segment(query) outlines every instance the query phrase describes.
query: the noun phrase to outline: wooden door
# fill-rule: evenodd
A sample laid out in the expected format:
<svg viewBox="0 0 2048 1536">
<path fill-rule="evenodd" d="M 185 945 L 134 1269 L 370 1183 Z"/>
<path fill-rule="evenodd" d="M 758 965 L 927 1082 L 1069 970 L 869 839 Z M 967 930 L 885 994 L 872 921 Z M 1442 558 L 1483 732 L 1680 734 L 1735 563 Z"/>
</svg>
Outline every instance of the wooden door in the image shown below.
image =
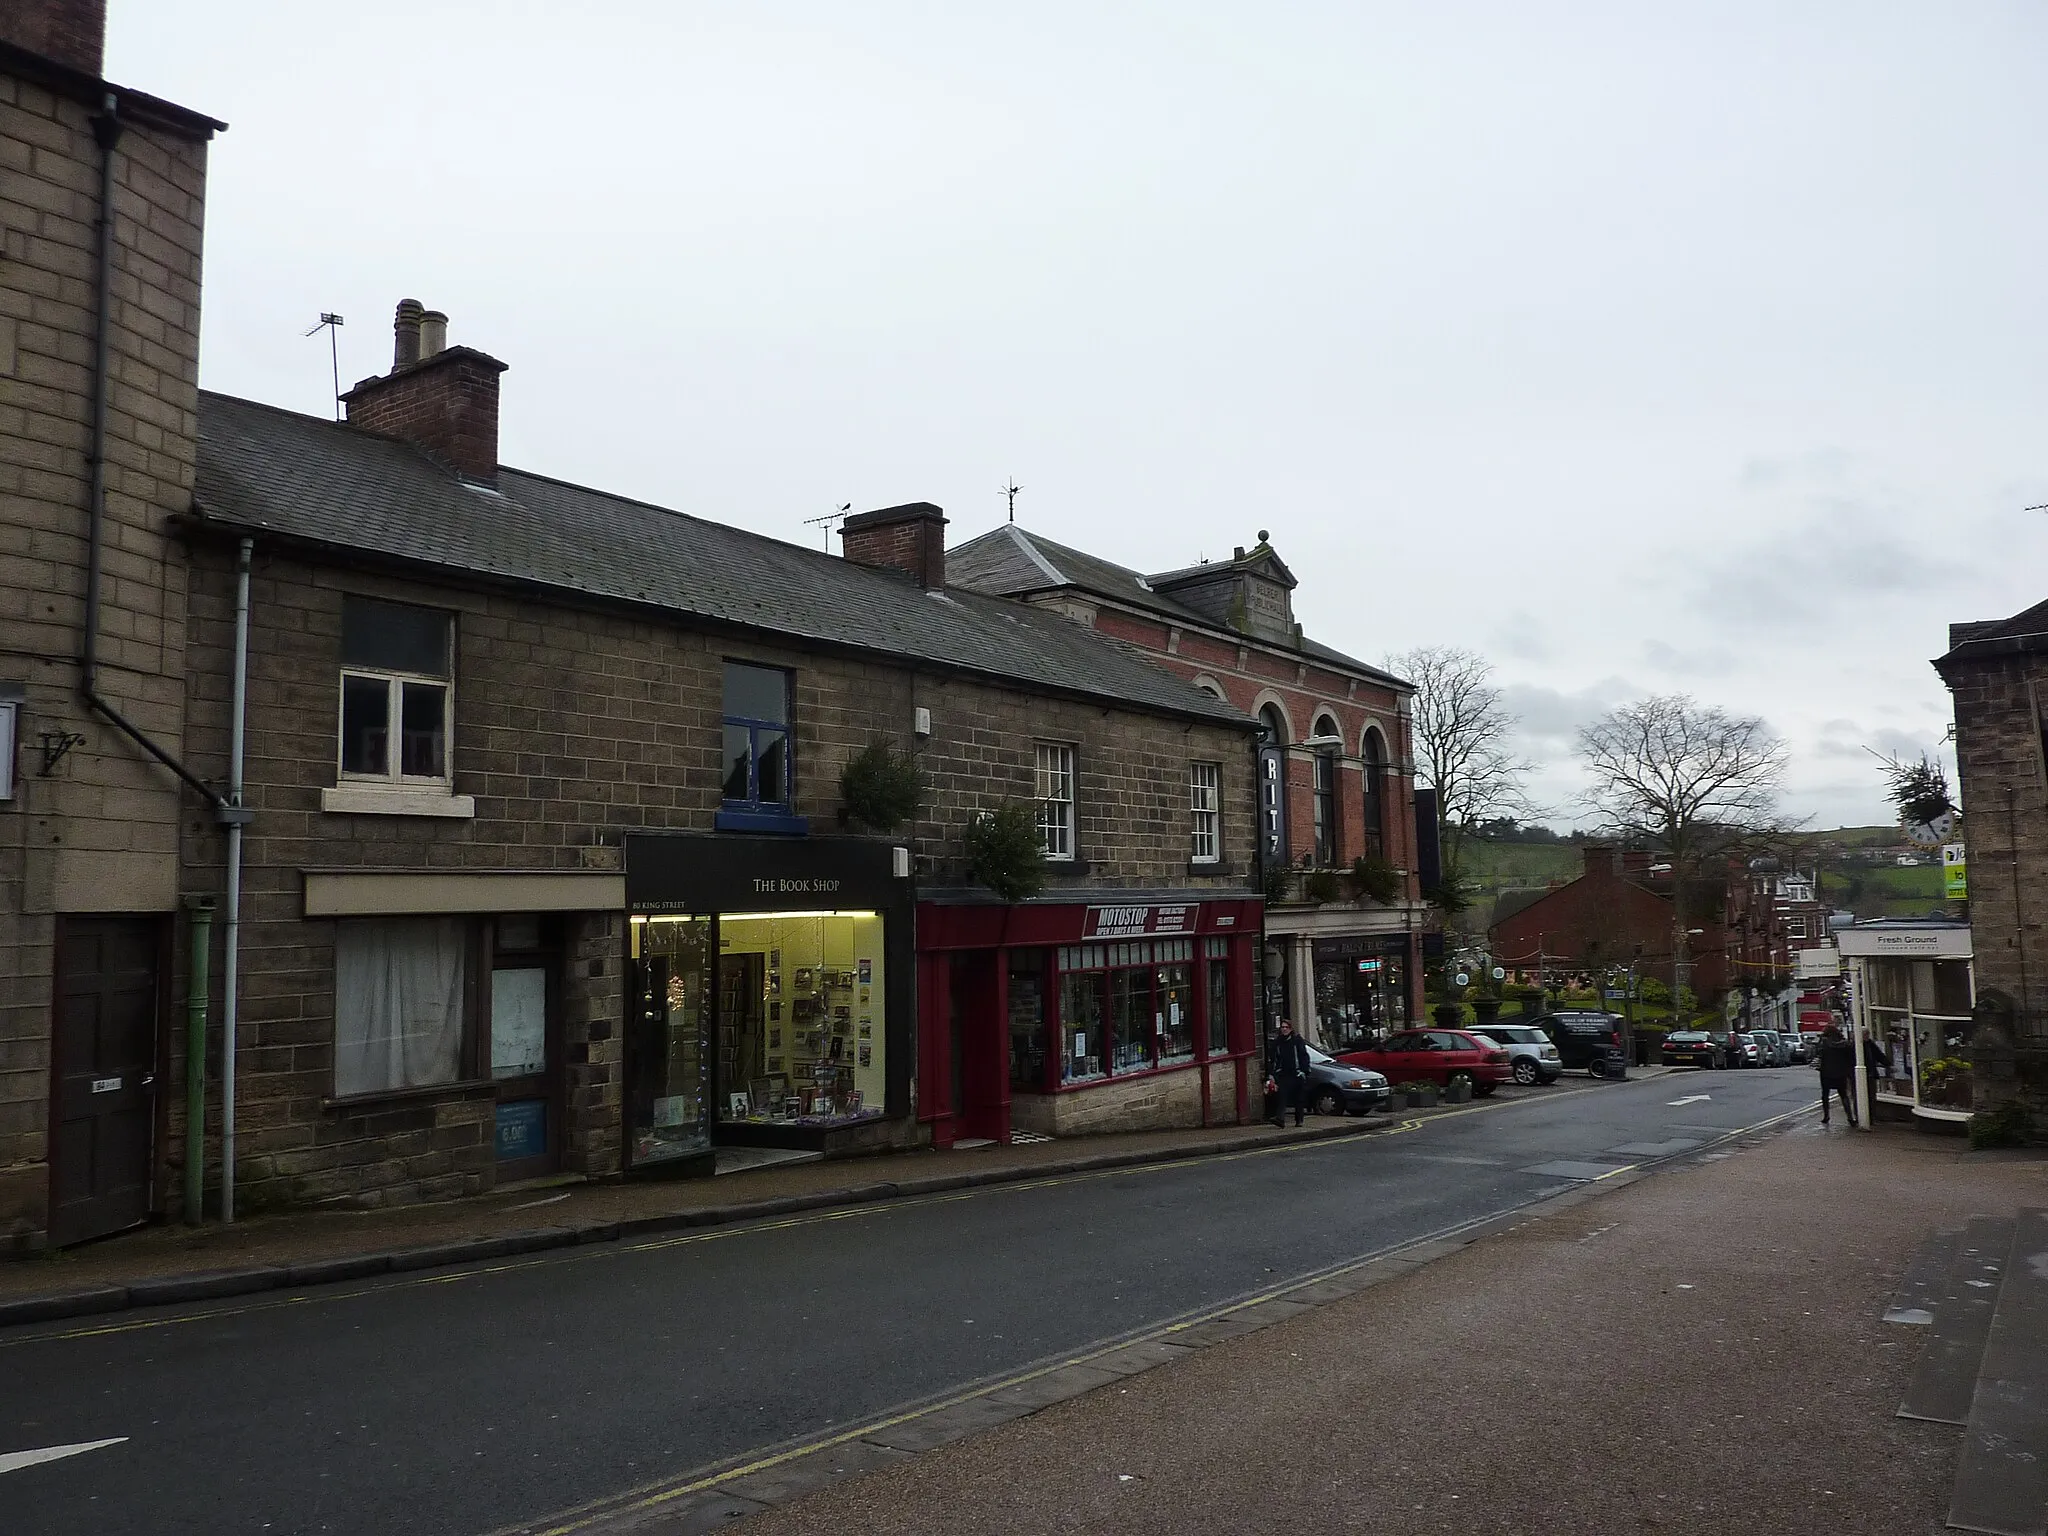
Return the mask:
<svg viewBox="0 0 2048 1536">
<path fill-rule="evenodd" d="M 75 1243 L 135 1226 L 148 1219 L 153 1142 L 161 925 L 154 917 L 69 917 L 59 919 L 52 1072 L 50 1241 L 55 1245 Z"/>
</svg>

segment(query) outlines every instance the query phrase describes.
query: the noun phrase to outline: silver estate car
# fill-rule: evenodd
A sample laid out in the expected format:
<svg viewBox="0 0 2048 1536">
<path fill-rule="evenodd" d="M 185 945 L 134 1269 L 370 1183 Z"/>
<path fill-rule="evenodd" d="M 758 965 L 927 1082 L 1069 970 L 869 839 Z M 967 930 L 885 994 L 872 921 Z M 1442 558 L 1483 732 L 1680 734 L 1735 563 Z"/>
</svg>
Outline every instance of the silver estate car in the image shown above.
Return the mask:
<svg viewBox="0 0 2048 1536">
<path fill-rule="evenodd" d="M 1544 1031 L 1531 1025 L 1504 1023 L 1489 1023 L 1468 1026 L 1468 1032 L 1493 1040 L 1508 1051 L 1514 1081 L 1519 1085 L 1547 1084 L 1557 1080 L 1563 1069 L 1558 1048 Z"/>
</svg>

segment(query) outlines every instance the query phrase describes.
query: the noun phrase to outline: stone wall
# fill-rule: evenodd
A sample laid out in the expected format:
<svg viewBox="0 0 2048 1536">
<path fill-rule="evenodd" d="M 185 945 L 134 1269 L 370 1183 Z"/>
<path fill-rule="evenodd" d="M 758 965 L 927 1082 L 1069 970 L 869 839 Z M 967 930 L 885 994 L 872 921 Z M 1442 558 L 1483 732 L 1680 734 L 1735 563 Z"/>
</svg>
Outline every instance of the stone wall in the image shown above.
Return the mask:
<svg viewBox="0 0 2048 1536">
<path fill-rule="evenodd" d="M 2048 655 L 2021 653 L 1949 663 L 1945 670 L 1953 697 L 1960 792 L 1968 813 L 1969 903 L 1975 983 L 1980 994 L 1994 989 L 2012 1000 L 2012 1032 L 2020 1047 L 2048 1048 L 2048 779 L 2044 779 L 2041 729 L 2034 690 L 2048 690 Z"/>
<path fill-rule="evenodd" d="M 952 884 L 963 878 L 961 844 L 970 817 L 1007 797 L 1032 798 L 1035 742 L 1054 739 L 1077 746 L 1079 864 L 1054 870 L 1052 885 L 1243 889 L 1243 876 L 1190 876 L 1189 762 L 1222 762 L 1226 840 L 1247 847 L 1252 834 L 1251 756 L 1244 731 L 1038 694 L 879 660 L 807 652 L 762 639 L 714 636 L 645 617 L 317 563 L 258 545 L 252 576 L 246 802 L 256 815 L 245 841 L 238 1185 L 260 1204 L 340 1195 L 361 1201 L 429 1197 L 490 1182 L 489 1097 L 454 1092 L 429 1108 L 331 1105 L 334 923 L 304 918 L 304 869 L 572 870 L 617 867 L 619 841 L 629 830 L 711 830 L 719 799 L 723 659 L 741 659 L 793 670 L 796 809 L 820 832 L 839 828 L 839 773 L 850 756 L 875 739 L 916 756 L 930 785 L 921 820 L 894 839 L 912 846 L 921 881 Z M 324 812 L 321 792 L 335 783 L 341 607 L 345 592 L 440 608 L 455 614 L 454 793 L 475 797 L 470 819 Z M 618 913 L 580 917 L 566 947 L 567 1167 L 600 1175 L 619 1169 L 624 936 Z M 188 748 L 203 773 L 222 769 L 228 745 L 233 585 L 232 551 L 209 543 L 193 550 Z M 203 814 L 186 818 L 183 881 L 187 893 L 220 896 L 224 840 Z M 174 1105 L 163 1198 L 175 1206 L 181 1111 Z M 932 735 L 913 736 L 913 710 L 931 709 Z"/>
<path fill-rule="evenodd" d="M 0 683 L 22 692 L 17 797 L 0 805 L 0 1233 L 31 1243 L 46 1221 L 53 947 L 59 913 L 169 912 L 176 897 L 177 782 L 79 698 L 86 584 L 100 154 L 87 103 L 0 73 Z M 201 138 L 131 121 L 115 148 L 114 262 L 99 689 L 122 713 L 174 754 L 182 748 L 186 594 L 168 519 L 189 507 L 194 465 L 202 220 L 207 146 Z M 44 745 L 69 747 L 44 771 Z"/>
<path fill-rule="evenodd" d="M 1014 1094 L 1010 1103 L 1013 1128 L 1061 1138 L 1093 1134 L 1196 1127 L 1202 1123 L 1200 1067 L 1186 1066 L 1053 1094 Z M 1214 1107 L 1223 1113 L 1211 1116 L 1213 1124 L 1235 1119 L 1235 1079 L 1226 1065 L 1218 1064 L 1211 1072 L 1225 1075 L 1230 1086 Z"/>
</svg>

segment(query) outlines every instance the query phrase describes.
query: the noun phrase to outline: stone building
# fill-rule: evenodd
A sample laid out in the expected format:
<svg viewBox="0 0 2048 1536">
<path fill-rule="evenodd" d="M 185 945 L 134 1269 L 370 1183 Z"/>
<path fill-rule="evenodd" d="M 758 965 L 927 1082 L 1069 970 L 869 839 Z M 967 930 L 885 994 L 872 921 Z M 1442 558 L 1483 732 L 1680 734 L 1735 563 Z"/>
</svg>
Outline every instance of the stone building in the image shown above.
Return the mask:
<svg viewBox="0 0 2048 1536">
<path fill-rule="evenodd" d="M 153 915 L 134 961 L 138 1115 L 118 1155 L 138 1196 L 117 1212 L 53 1231 L 24 1194 L 21 1241 L 67 1240 L 187 1209 L 189 1171 L 213 1203 L 228 1165 L 241 1210 L 335 1199 L 372 1203 L 456 1195 L 539 1174 L 704 1171 L 728 1144 L 853 1152 L 1011 1133 L 1236 1121 L 1250 1108 L 1257 895 L 1238 872 L 1253 837 L 1251 717 L 1127 650 L 1023 604 L 944 587 L 944 514 L 923 502 L 848 519 L 844 560 L 498 464 L 495 426 L 502 362 L 446 340 L 446 319 L 409 301 L 399 307 L 393 370 L 351 390 L 345 425 L 205 392 L 174 462 L 196 465 L 195 489 L 163 508 L 177 535 L 158 548 L 181 642 L 169 714 L 190 794 L 97 803 L 133 837 L 162 824 L 174 875 L 154 909 L 212 909 L 215 931 Z M 969 827 L 1014 802 L 1046 853 L 1043 890 L 1000 901 L 967 865 Z M 866 748 L 922 774 L 918 811 L 882 836 L 863 831 L 842 772 Z M 186 1142 L 188 951 L 208 959 L 206 1089 L 196 1158 Z M 17 1028 L 31 1047 L 68 1060 L 83 1022 L 45 983 L 24 988 Z M 19 1184 L 62 1187 L 35 1137 Z M 50 1071 L 30 1069 L 20 1091 L 50 1093 Z"/>
<path fill-rule="evenodd" d="M 1933 663 L 1953 696 L 1959 798 L 1967 810 L 1969 951 L 1974 972 L 1974 1027 L 1963 1034 L 1962 1051 L 1975 1065 L 1977 1108 L 1994 1107 L 2024 1095 L 2040 1124 L 2048 1124 L 2048 902 L 2048 670 L 2048 601 L 2006 619 L 1950 625 L 1948 652 Z"/>
<path fill-rule="evenodd" d="M 203 819 L 221 795 L 185 771 L 186 573 L 169 522 L 188 506 L 193 483 L 203 206 L 209 141 L 223 123 L 101 78 L 104 5 L 93 0 L 12 0 L 0 10 L 0 1246 L 62 1241 L 142 1219 L 155 1199 L 149 1153 L 165 1130 L 152 1076 L 167 1009 L 181 801 Z"/>
<path fill-rule="evenodd" d="M 1025 600 L 1138 649 L 1194 685 L 1260 720 L 1261 847 L 1231 852 L 1241 874 L 1258 877 L 1265 893 L 1266 1012 L 1292 1016 L 1310 1038 L 1339 1051 L 1420 1016 L 1422 938 L 1429 921 L 1418 878 L 1424 859 L 1419 830 L 1434 844 L 1434 812 L 1417 820 L 1408 683 L 1305 637 L 1292 612 L 1296 579 L 1260 531 L 1258 545 L 1220 560 L 1149 576 L 1008 524 L 951 551 L 947 569 L 954 584 Z"/>
</svg>

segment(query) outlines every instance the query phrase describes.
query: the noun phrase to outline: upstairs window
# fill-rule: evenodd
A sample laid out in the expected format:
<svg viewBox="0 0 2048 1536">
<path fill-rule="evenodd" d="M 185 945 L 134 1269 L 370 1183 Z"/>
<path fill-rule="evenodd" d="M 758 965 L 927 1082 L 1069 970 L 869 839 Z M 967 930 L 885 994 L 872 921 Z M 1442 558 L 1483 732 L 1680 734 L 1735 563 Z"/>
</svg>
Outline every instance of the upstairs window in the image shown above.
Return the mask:
<svg viewBox="0 0 2048 1536">
<path fill-rule="evenodd" d="M 1362 742 L 1362 769 L 1365 851 L 1367 858 L 1382 860 L 1385 856 L 1384 780 L 1386 769 L 1386 752 L 1383 739 L 1377 729 L 1367 729 Z"/>
<path fill-rule="evenodd" d="M 1337 754 L 1331 749 L 1317 749 L 1313 761 L 1313 798 L 1315 857 L 1316 863 L 1325 867 L 1337 863 L 1337 811 L 1336 800 Z"/>
<path fill-rule="evenodd" d="M 793 822 L 793 758 L 790 723 L 791 675 L 785 670 L 729 660 L 723 668 L 723 764 L 721 825 L 780 826 Z"/>
<path fill-rule="evenodd" d="M 452 668 L 453 616 L 443 611 L 350 596 L 344 598 L 340 692 L 339 775 L 343 781 L 414 785 L 445 785 L 450 782 L 449 741 L 452 728 Z"/>
<path fill-rule="evenodd" d="M 1035 762 L 1035 792 L 1039 807 L 1037 822 L 1047 860 L 1069 862 L 1075 859 L 1075 750 L 1070 744 L 1036 743 Z"/>
<path fill-rule="evenodd" d="M 1192 824 L 1192 860 L 1196 863 L 1214 863 L 1220 859 L 1220 764 L 1198 762 L 1191 765 L 1190 785 Z"/>
</svg>

